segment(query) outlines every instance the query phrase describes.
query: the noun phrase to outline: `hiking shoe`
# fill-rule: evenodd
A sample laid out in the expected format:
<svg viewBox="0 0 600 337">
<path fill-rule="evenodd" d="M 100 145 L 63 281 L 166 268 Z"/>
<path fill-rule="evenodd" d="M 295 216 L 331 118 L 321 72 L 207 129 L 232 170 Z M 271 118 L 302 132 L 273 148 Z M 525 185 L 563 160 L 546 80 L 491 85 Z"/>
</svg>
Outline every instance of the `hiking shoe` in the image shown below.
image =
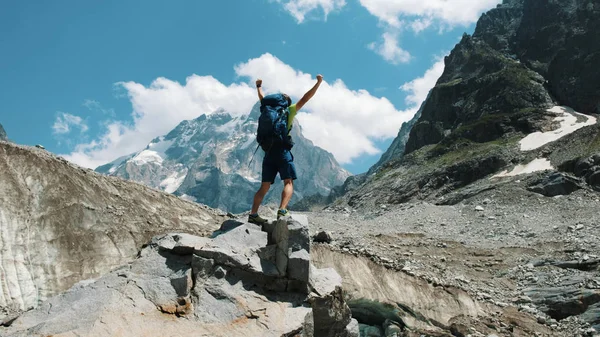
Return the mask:
<svg viewBox="0 0 600 337">
<path fill-rule="evenodd" d="M 278 209 L 277 216 L 278 221 L 281 218 L 279 217 L 289 216 L 290 214 L 288 210 L 286 209 L 280 209 L 279 211 Z"/>
<path fill-rule="evenodd" d="M 261 217 L 257 214 L 253 215 L 249 215 L 248 220 L 248 222 L 254 224 L 258 225 L 262 225 L 268 222 L 269 221 Z"/>
</svg>

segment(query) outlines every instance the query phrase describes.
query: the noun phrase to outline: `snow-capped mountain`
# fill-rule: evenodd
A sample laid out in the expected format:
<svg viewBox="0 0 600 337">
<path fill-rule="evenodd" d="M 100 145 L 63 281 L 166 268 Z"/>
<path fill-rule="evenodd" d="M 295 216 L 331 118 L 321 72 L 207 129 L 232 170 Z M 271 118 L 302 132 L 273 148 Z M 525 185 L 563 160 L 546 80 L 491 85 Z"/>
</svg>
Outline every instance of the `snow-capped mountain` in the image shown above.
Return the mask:
<svg viewBox="0 0 600 337">
<path fill-rule="evenodd" d="M 256 104 L 249 115 L 234 117 L 222 109 L 207 115 L 203 115 L 193 120 L 183 121 L 173 130 L 166 135 L 156 138 L 141 151 L 118 159 L 110 163 L 96 168 L 97 172 L 121 177 L 172 193 L 186 199 L 234 213 L 243 212 L 250 209 L 253 196 L 260 184 L 261 164 L 264 153 L 260 148 L 252 158 L 257 145 L 256 138 L 257 121 L 260 114 L 259 105 Z M 300 123 L 295 119 L 292 134 L 295 145 L 292 151 L 299 180 L 295 180 L 295 191 L 290 205 L 306 196 L 317 194 L 328 195 L 333 187 L 342 184 L 351 174 L 342 168 L 335 159 L 332 154 L 316 146 L 309 140 L 302 136 Z M 282 185 L 279 176 L 263 203 L 278 202 Z"/>
</svg>

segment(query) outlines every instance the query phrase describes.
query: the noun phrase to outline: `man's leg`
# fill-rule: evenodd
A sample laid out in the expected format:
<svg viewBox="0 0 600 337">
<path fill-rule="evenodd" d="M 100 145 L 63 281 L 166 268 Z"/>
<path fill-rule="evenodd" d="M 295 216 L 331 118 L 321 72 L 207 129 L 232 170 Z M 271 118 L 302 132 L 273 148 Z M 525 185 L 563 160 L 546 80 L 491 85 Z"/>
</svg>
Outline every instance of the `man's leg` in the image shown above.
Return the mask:
<svg viewBox="0 0 600 337">
<path fill-rule="evenodd" d="M 262 218 L 258 215 L 258 210 L 265 196 L 274 182 L 275 178 L 277 174 L 277 168 L 267 156 L 263 159 L 262 168 L 262 183 L 259 189 L 255 194 L 253 201 L 252 208 L 248 220 L 248 222 L 261 225 L 268 221 L 266 219 Z"/>
<path fill-rule="evenodd" d="M 293 194 L 293 180 L 290 178 L 286 179 L 284 179 L 284 186 L 281 197 L 281 202 L 279 208 L 280 210 L 284 210 L 287 209 L 288 204 Z"/>
<path fill-rule="evenodd" d="M 281 201 L 278 213 L 278 217 L 285 216 L 289 214 L 287 210 L 288 205 L 293 195 L 293 182 L 297 177 L 295 167 L 293 160 L 293 156 L 290 151 L 284 151 L 280 165 L 279 172 L 281 177 L 284 182 L 284 186 L 281 197 Z"/>
<path fill-rule="evenodd" d="M 257 192 L 255 194 L 252 207 L 251 214 L 257 214 L 258 212 L 259 207 L 268 191 L 269 191 L 271 184 L 270 182 L 262 182 L 261 186 Z"/>
</svg>

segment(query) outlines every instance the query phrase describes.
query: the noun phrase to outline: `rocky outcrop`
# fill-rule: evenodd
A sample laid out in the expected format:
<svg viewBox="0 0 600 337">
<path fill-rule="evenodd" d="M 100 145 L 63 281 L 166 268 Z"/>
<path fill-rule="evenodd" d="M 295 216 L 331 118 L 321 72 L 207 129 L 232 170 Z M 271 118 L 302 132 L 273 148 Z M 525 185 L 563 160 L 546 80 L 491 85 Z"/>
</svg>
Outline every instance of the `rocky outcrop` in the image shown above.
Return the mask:
<svg viewBox="0 0 600 337">
<path fill-rule="evenodd" d="M 597 41 L 600 5 L 591 0 L 569 0 L 565 2 L 526 0 L 506 0 L 480 17 L 473 35 L 464 34 L 461 40 L 445 59 L 445 69 L 421 107 L 420 115 L 410 130 L 407 141 L 401 129 L 397 138 L 378 163 L 368 173 L 358 187 L 343 194 L 335 203 L 360 208 L 389 203 L 402 203 L 416 199 L 438 202 L 446 195 L 509 167 L 544 161 L 553 169 L 575 159 L 586 158 L 600 149 L 595 118 L 589 114 L 597 113 L 600 102 L 600 90 L 594 78 L 599 78 L 598 70 L 589 64 L 600 55 L 600 47 L 591 41 Z M 545 195 L 566 194 L 581 186 L 573 180 L 547 181 L 531 188 Z M 549 143 L 539 142 L 538 135 L 547 136 L 551 133 L 564 135 L 574 133 L 559 142 L 554 139 Z M 594 171 L 590 166 L 584 178 L 589 185 L 594 186 Z M 535 143 L 545 144 L 525 149 L 520 142 L 527 137 Z M 562 191 L 552 190 L 552 186 L 568 186 Z M 567 129 L 576 123 L 580 125 L 575 129 Z"/>
<path fill-rule="evenodd" d="M 166 135 L 156 138 L 143 150 L 97 168 L 98 172 L 128 179 L 186 198 L 193 201 L 234 213 L 241 213 L 250 209 L 253 196 L 260 185 L 262 159 L 265 153 L 260 149 L 254 154 L 257 146 L 256 131 L 260 111 L 257 103 L 249 115 L 234 117 L 222 110 L 190 120 L 183 121 L 173 130 Z M 317 195 L 329 195 L 334 187 L 342 184 L 350 174 L 339 165 L 332 154 L 316 146 L 302 135 L 302 127 L 296 119 L 291 134 L 295 143 L 292 151 L 298 177 L 304 177 L 295 183 L 291 206 L 306 196 Z M 280 193 L 270 193 L 266 196 L 265 203 L 278 203 Z M 282 183 L 278 176 L 274 188 Z"/>
<path fill-rule="evenodd" d="M 0 141 L 8 141 L 8 138 L 6 133 L 4 129 L 0 123 Z"/>
<path fill-rule="evenodd" d="M 573 159 L 564 163 L 560 168 L 566 171 L 570 172 L 586 181 L 591 187 L 600 192 L 600 153 L 597 153 L 590 156 L 586 156 Z"/>
<path fill-rule="evenodd" d="M 514 50 L 521 61 L 547 79 L 551 92 L 561 104 L 567 105 L 583 113 L 600 113 L 600 88 L 597 84 L 597 80 L 600 76 L 600 70 L 593 65 L 600 61 L 600 47 L 597 42 L 600 38 L 600 4 L 594 0 L 539 1 L 533 0 L 526 0 L 523 4 L 523 19 L 514 38 Z"/>
<path fill-rule="evenodd" d="M 359 323 L 351 317 L 351 312 L 342 294 L 341 279 L 334 269 L 318 269 L 310 265 L 310 258 L 306 250 L 310 245 L 306 217 L 289 217 L 264 227 L 229 220 L 210 238 L 195 236 L 183 233 L 171 233 L 154 237 L 141 251 L 138 258 L 95 280 L 82 281 L 64 293 L 49 299 L 38 308 L 8 322 L 0 330 L 2 336 L 58 335 L 94 336 L 99 335 L 176 335 L 247 336 L 358 337 Z M 288 253 L 287 246 L 292 253 L 283 261 L 279 253 Z"/>
<path fill-rule="evenodd" d="M 422 115 L 412 130 L 406 146 L 407 153 L 429 144 L 435 144 L 454 134 L 478 142 L 485 142 L 496 139 L 512 131 L 531 131 L 541 127 L 536 121 L 541 109 L 548 107 L 554 98 L 582 113 L 599 113 L 600 91 L 595 81 L 600 75 L 597 68 L 591 64 L 600 57 L 600 46 L 592 42 L 598 39 L 600 6 L 592 0 L 569 0 L 565 2 L 549 2 L 530 0 L 505 0 L 502 4 L 482 15 L 472 36 L 464 35 L 462 40 L 445 60 L 445 70 L 424 105 Z M 474 130 L 461 130 L 461 126 L 488 118 L 486 132 Z"/>
<path fill-rule="evenodd" d="M 214 210 L 138 184 L 113 177 L 107 177 L 71 164 L 65 160 L 39 149 L 2 142 L 0 146 L 0 236 L 0 320 L 12 313 L 30 309 L 58 293 L 65 291 L 81 280 L 97 277 L 134 258 L 142 245 L 155 235 L 171 231 L 183 231 L 195 234 L 210 233 L 226 218 Z"/>
<path fill-rule="evenodd" d="M 579 179 L 559 172 L 553 172 L 552 174 L 532 182 L 528 188 L 530 191 L 538 193 L 548 197 L 553 197 L 559 195 L 568 195 L 577 190 L 583 188 L 583 183 Z"/>
<path fill-rule="evenodd" d="M 405 152 L 409 153 L 430 144 L 436 144 L 447 138 L 453 143 L 462 138 L 479 143 L 483 143 L 495 140 L 510 132 L 530 132 L 542 129 L 535 123 L 541 109 L 552 106 L 552 99 L 544 87 L 545 79 L 537 73 L 529 69 L 517 60 L 494 49 L 480 39 L 466 35 L 446 58 L 446 68 L 424 104 L 422 116 L 411 130 Z"/>
</svg>

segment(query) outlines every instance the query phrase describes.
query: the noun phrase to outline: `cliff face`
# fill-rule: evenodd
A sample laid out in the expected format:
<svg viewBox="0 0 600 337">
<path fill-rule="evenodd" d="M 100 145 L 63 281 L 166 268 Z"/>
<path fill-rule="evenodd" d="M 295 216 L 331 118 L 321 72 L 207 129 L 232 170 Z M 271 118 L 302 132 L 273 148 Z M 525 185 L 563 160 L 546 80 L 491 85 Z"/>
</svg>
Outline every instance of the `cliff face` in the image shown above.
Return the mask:
<svg viewBox="0 0 600 337">
<path fill-rule="evenodd" d="M 593 0 L 540 1 L 528 0 L 523 3 L 523 19 L 514 36 L 514 51 L 523 63 L 546 78 L 551 92 L 561 104 L 569 106 L 583 113 L 600 113 L 600 86 L 597 81 L 600 76 L 600 69 L 596 66 L 600 61 L 600 46 L 597 42 L 600 38 L 600 3 Z"/>
<path fill-rule="evenodd" d="M 401 203 L 413 199 L 442 198 L 444 195 L 518 164 L 526 165 L 535 159 L 546 162 L 546 169 L 563 168 L 566 161 L 573 162 L 600 151 L 596 119 L 590 115 L 600 113 L 600 86 L 597 81 L 600 71 L 596 66 L 600 56 L 599 31 L 600 3 L 590 0 L 546 1 L 528 0 L 505 0 L 502 4 L 482 15 L 472 36 L 466 34 L 445 59 L 445 70 L 421 107 L 420 114 L 408 132 L 411 122 L 404 125 L 394 142 L 357 188 L 346 193 L 338 202 L 357 206 L 376 203 Z M 522 142 L 539 144 L 528 149 Z M 576 131 L 585 126 L 585 131 Z"/>
<path fill-rule="evenodd" d="M 140 185 L 113 177 L 107 177 L 73 165 L 45 151 L 8 143 L 0 143 L 0 234 L 2 239 L 0 253 L 0 319 L 8 313 L 32 308 L 51 296 L 64 291 L 80 280 L 94 278 L 135 257 L 141 246 L 153 236 L 170 230 L 201 234 L 213 231 L 224 218 L 216 211 Z"/>
<path fill-rule="evenodd" d="M 465 36 L 446 59 L 445 70 L 424 105 L 422 115 L 411 132 L 405 151 L 409 153 L 426 145 L 438 143 L 449 136 L 462 136 L 473 141 L 482 142 L 497 139 L 511 131 L 532 132 L 541 128 L 538 122 L 540 112 L 551 106 L 555 100 L 582 113 L 599 113 L 600 87 L 597 83 L 600 71 L 595 65 L 600 59 L 600 46 L 595 42 L 600 38 L 599 27 L 600 3 L 589 0 L 549 1 L 521 0 L 510 0 L 482 15 L 472 36 Z M 485 119 L 486 131 L 476 129 L 466 133 L 458 128 Z M 498 128 L 502 121 L 504 128 Z"/>
</svg>

